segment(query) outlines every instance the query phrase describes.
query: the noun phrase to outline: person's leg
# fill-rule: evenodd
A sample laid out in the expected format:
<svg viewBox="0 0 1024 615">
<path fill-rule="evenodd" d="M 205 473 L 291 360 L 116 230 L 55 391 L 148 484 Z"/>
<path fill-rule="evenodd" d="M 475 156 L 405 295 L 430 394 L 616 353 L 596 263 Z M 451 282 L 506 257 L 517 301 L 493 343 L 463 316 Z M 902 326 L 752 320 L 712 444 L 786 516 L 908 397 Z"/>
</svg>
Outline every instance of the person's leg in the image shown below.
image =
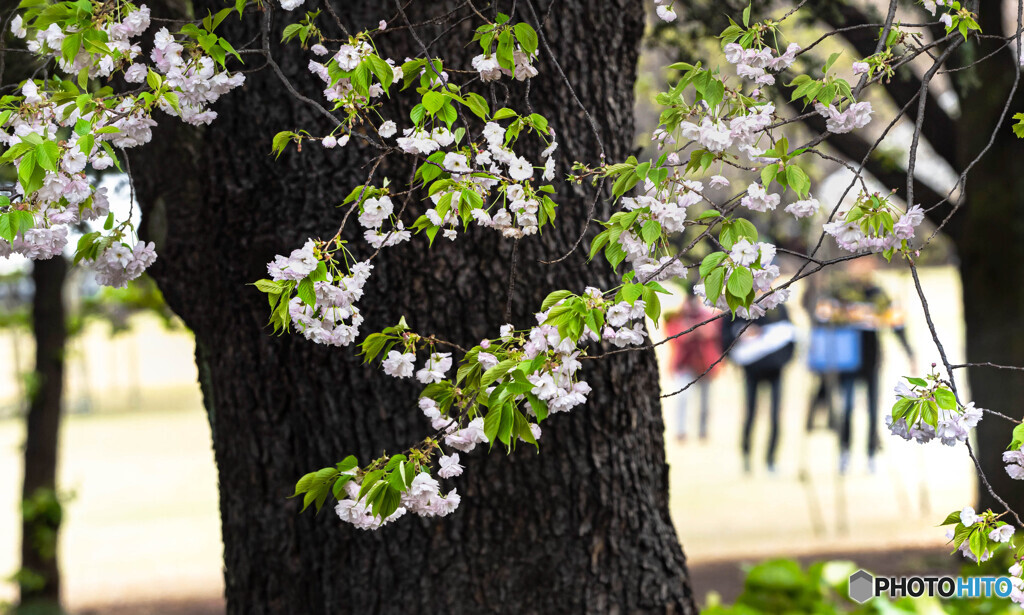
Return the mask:
<svg viewBox="0 0 1024 615">
<path fill-rule="evenodd" d="M 750 472 L 750 462 L 751 436 L 756 408 L 757 386 L 758 382 L 756 374 L 746 370 L 744 371 L 745 381 L 746 405 L 746 413 L 743 430 L 742 449 L 744 460 L 744 468 L 746 472 Z"/>
<path fill-rule="evenodd" d="M 675 435 L 676 439 L 680 441 L 685 440 L 687 433 L 687 406 L 691 391 L 692 387 L 675 395 L 676 399 L 676 426 Z M 676 385 L 675 390 L 681 389 L 690 383 L 693 378 L 693 374 L 688 369 L 677 373 L 675 381 Z"/>
<path fill-rule="evenodd" d="M 818 381 L 818 385 L 816 391 L 812 397 L 808 410 L 806 426 L 806 431 L 812 431 L 815 417 L 819 413 L 819 409 L 824 405 L 827 412 L 831 410 L 831 404 L 827 402 L 830 395 L 826 374 L 821 373 L 817 375 Z"/>
<path fill-rule="evenodd" d="M 874 459 L 879 447 L 878 420 L 878 407 L 879 369 L 877 365 L 866 375 L 868 416 L 869 422 L 868 445 L 869 468 L 873 473 L 875 469 L 875 463 Z"/>
<path fill-rule="evenodd" d="M 771 390 L 770 425 L 770 434 L 767 455 L 767 465 L 770 472 L 775 472 L 775 460 L 776 450 L 779 433 L 780 406 L 781 390 L 781 371 L 775 371 L 768 378 Z"/>
<path fill-rule="evenodd" d="M 849 464 L 850 454 L 851 426 L 854 398 L 854 392 L 856 379 L 854 374 L 842 374 L 840 378 L 840 387 L 843 398 L 844 410 L 843 419 L 840 428 L 840 454 L 839 467 L 840 473 L 845 473 Z"/>
<path fill-rule="evenodd" d="M 706 440 L 707 436 L 707 425 L 710 402 L 709 400 L 710 392 L 710 377 L 707 375 L 698 382 L 699 386 L 701 399 L 699 423 L 699 436 L 701 440 Z"/>
</svg>

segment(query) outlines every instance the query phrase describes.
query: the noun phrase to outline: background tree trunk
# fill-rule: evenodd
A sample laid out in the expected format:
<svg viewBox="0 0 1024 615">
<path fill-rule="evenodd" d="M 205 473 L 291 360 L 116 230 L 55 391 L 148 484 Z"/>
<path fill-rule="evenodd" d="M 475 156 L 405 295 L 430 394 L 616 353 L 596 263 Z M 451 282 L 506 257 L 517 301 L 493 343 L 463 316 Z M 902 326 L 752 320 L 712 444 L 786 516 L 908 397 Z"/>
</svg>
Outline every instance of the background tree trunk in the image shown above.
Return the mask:
<svg viewBox="0 0 1024 615">
<path fill-rule="evenodd" d="M 594 389 L 586 406 L 545 423 L 540 451 L 464 455 L 466 474 L 450 483 L 465 498 L 459 511 L 445 519 L 407 518 L 378 532 L 362 532 L 340 523 L 331 510 L 299 516 L 300 503 L 286 500 L 298 476 L 354 453 L 361 463 L 419 440 L 430 427 L 416 405 L 418 385 L 385 377 L 379 368 L 361 365 L 353 350 L 319 347 L 294 334 L 274 338 L 265 326 L 269 313 L 264 296 L 247 284 L 266 275 L 265 265 L 276 253 L 288 253 L 310 236 L 332 236 L 343 214 L 330 208 L 364 180 L 370 153 L 350 146 L 328 152 L 312 142 L 273 161 L 270 140 L 277 131 L 304 128 L 325 135 L 331 127 L 289 96 L 272 73 L 263 70 L 217 107 L 221 118 L 201 132 L 178 127 L 168 118 L 150 146 L 132 155 L 137 189 L 146 211 L 147 231 L 161 255 L 152 271 L 168 301 L 195 333 L 197 361 L 218 464 L 229 613 L 694 613 L 683 555 L 668 513 L 666 467 L 656 362 L 652 352 L 623 353 L 610 360 L 588 361 L 583 374 Z M 430 250 L 423 236 L 380 255 L 360 305 L 366 318 L 362 335 L 396 323 L 403 314 L 415 329 L 468 345 L 496 333 L 503 321 L 512 269 L 516 283 L 510 322 L 528 328 L 543 297 L 553 289 L 615 286 L 616 278 L 602 261 L 586 267 L 584 247 L 558 266 L 538 262 L 565 254 L 587 222 L 594 193 L 590 185 L 571 189 L 561 185 L 557 228 L 519 242 L 516 267 L 510 266 L 514 243 L 477 227 L 452 245 L 440 238 Z M 542 26 L 565 73 L 597 123 L 610 161 L 626 157 L 633 141 L 633 82 L 645 11 L 638 0 L 559 1 Z M 529 102 L 558 131 L 560 175 L 573 160 L 597 162 L 601 148 L 552 64 L 542 60 Z M 354 32 L 388 18 L 394 31 L 379 38 L 383 53 L 398 59 L 420 53 L 401 23 L 372 0 L 339 3 L 347 27 Z M 433 53 L 469 64 L 473 19 L 449 32 L 434 26 L 417 29 L 425 42 L 443 34 Z M 317 100 L 321 98 L 295 46 L 277 55 L 285 71 Z M 416 3 L 414 22 L 446 12 L 441 3 Z M 278 13 L 273 19 L 272 38 L 299 15 Z M 229 25 L 231 40 L 249 40 L 256 29 Z M 404 182 L 409 170 L 393 167 L 376 175 Z M 512 83 L 511 105 L 523 100 L 524 84 Z M 534 20 L 521 0 L 512 20 Z M 414 200 L 405 219 L 408 224 L 423 208 Z M 502 106 L 503 86 L 497 87 L 491 110 Z M 389 116 L 407 127 L 406 113 Z"/>
<path fill-rule="evenodd" d="M 61 417 L 64 380 L 64 354 L 66 339 L 66 328 L 63 298 L 63 287 L 68 265 L 62 256 L 34 262 L 32 274 L 35 288 L 32 305 L 32 325 L 36 348 L 36 366 L 30 390 L 24 458 L 23 507 L 21 569 L 18 574 L 20 595 L 19 613 L 44 613 L 59 612 L 60 594 L 60 578 L 57 559 L 57 543 L 61 517 L 61 509 L 56 494 L 56 474 L 59 427 Z"/>
<path fill-rule="evenodd" d="M 992 148 L 969 173 L 964 206 L 956 216 L 954 236 L 961 262 L 968 362 L 989 362 L 1006 365 L 1024 366 L 1024 286 L 1019 263 L 1024 262 L 1024 179 L 1019 162 L 1024 154 L 1024 142 L 1014 135 L 1007 121 L 995 135 Z M 996 119 L 1002 112 L 1016 72 L 1009 54 L 1002 54 L 962 76 L 971 82 L 962 84 L 962 116 L 959 122 L 960 168 L 964 168 L 987 144 Z M 1000 455 L 1010 442 L 1011 423 L 989 415 L 978 426 L 978 459 L 994 490 L 1019 513 L 1024 513 L 1024 487 L 1007 475 Z M 1024 373 L 981 367 L 968 370 L 972 398 L 977 404 L 1019 418 L 1024 417 Z M 979 12 L 980 24 L 986 34 L 1006 35 L 997 4 Z M 1002 510 L 983 484 L 979 484 L 979 506 Z M 968 62 L 991 51 L 994 44 L 970 48 L 961 61 Z M 1010 114 L 1024 108 L 1024 97 L 1018 87 Z"/>
</svg>

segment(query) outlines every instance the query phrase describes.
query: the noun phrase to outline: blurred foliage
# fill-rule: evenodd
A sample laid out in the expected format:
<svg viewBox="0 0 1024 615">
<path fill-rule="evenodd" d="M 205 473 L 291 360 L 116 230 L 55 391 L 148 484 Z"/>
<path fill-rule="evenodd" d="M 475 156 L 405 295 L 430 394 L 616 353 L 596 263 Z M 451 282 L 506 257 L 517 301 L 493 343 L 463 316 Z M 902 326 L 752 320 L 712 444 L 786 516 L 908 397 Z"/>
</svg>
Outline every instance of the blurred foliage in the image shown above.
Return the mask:
<svg viewBox="0 0 1024 615">
<path fill-rule="evenodd" d="M 862 605 L 850 599 L 848 593 L 848 577 L 861 568 L 851 561 L 828 561 L 811 563 L 805 571 L 796 561 L 789 559 L 773 559 L 758 564 L 748 569 L 742 592 L 733 605 L 721 604 L 717 594 L 711 593 L 702 613 L 706 615 L 807 615 L 855 614 L 860 615 L 932 615 L 936 614 L 967 615 L 981 614 L 994 615 L 1020 614 L 1021 608 L 1006 598 L 946 599 L 931 597 L 889 599 L 883 596 L 872 598 Z M 972 564 L 964 567 L 959 574 L 963 576 L 1006 576 L 1010 561 L 997 558 L 979 566 Z M 909 570 L 906 575 L 917 574 Z"/>
<path fill-rule="evenodd" d="M 33 549 L 47 559 L 56 558 L 57 548 L 57 529 L 60 525 L 63 517 L 63 508 L 61 500 L 70 498 L 60 496 L 52 489 L 40 487 L 29 498 L 22 501 L 21 506 L 21 512 L 23 521 L 33 524 L 36 531 L 30 538 Z"/>
<path fill-rule="evenodd" d="M 153 279 L 144 274 L 123 288 L 100 287 L 98 291 L 84 298 L 81 311 L 77 317 L 84 323 L 91 319 L 106 321 L 110 326 L 113 335 L 130 330 L 129 318 L 136 313 L 149 312 L 159 317 L 169 330 L 182 326 L 181 322 L 168 307 L 161 292 Z M 75 333 L 79 329 L 72 329 Z"/>
<path fill-rule="evenodd" d="M 68 335 L 73 336 L 80 334 L 90 322 L 106 322 L 110 327 L 113 336 L 130 330 L 130 317 L 138 313 L 147 312 L 157 315 L 168 330 L 182 326 L 181 322 L 168 307 L 161 292 L 152 278 L 145 274 L 121 289 L 102 286 L 98 287 L 90 281 L 70 276 L 66 293 L 72 306 L 68 311 Z M 21 270 L 0 275 L 0 329 L 30 329 L 31 323 L 32 281 L 28 271 Z"/>
</svg>

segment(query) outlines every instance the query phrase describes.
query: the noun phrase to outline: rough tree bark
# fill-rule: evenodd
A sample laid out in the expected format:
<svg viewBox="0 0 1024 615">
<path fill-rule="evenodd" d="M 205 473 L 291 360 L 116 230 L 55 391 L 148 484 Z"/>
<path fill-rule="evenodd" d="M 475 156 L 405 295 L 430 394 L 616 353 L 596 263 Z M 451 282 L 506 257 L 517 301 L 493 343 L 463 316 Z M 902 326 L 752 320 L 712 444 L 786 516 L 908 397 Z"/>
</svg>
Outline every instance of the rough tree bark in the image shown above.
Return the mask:
<svg viewBox="0 0 1024 615">
<path fill-rule="evenodd" d="M 218 464 L 229 613 L 693 613 L 695 609 L 684 560 L 669 514 L 657 370 L 653 352 L 633 352 L 586 364 L 585 376 L 594 389 L 587 406 L 545 422 L 540 455 L 521 447 L 515 454 L 465 454 L 466 474 L 452 483 L 464 497 L 461 509 L 444 520 L 407 518 L 378 532 L 364 533 L 341 524 L 331 512 L 298 515 L 299 503 L 286 500 L 298 476 L 354 453 L 364 462 L 385 451 L 396 452 L 423 436 L 429 425 L 416 407 L 417 385 L 384 377 L 378 368 L 362 366 L 352 349 L 327 349 L 292 335 L 273 337 L 265 327 L 269 311 L 263 296 L 247 284 L 265 275 L 265 262 L 300 245 L 307 236 L 331 236 L 343 212 L 330 208 L 366 178 L 368 153 L 354 146 L 327 152 L 312 142 L 273 161 L 269 140 L 277 131 L 302 127 L 326 134 L 324 120 L 292 99 L 269 71 L 262 71 L 217 107 L 221 118 L 200 132 L 168 126 L 131 160 L 151 239 L 156 239 L 161 257 L 152 270 L 168 301 L 196 334 L 196 356 Z M 504 318 L 511 268 L 515 284 L 510 322 L 526 328 L 546 293 L 559 288 L 612 287 L 617 281 L 602 262 L 585 267 L 585 247 L 557 266 L 538 262 L 565 254 L 591 215 L 592 187 L 560 190 L 557 228 L 519 242 L 515 267 L 510 265 L 514 244 L 485 229 L 472 230 L 452 245 L 440 238 L 430 250 L 422 237 L 380 255 L 361 305 L 366 318 L 362 334 L 396 323 L 403 314 L 414 328 L 466 345 L 496 333 Z M 644 12 L 638 0 L 558 1 L 542 26 L 575 91 L 596 120 L 609 160 L 623 159 L 631 148 L 633 84 Z M 597 161 L 601 148 L 552 64 L 542 60 L 528 100 L 558 130 L 562 174 L 572 160 Z M 467 60 L 473 23 L 467 20 L 450 32 L 430 25 L 419 32 L 439 55 Z M 381 18 L 403 25 L 374 0 L 338 3 L 350 31 L 375 26 Z M 398 59 L 419 53 L 405 29 L 379 38 L 387 54 Z M 294 47 L 278 55 L 294 83 L 311 84 Z M 413 3 L 413 22 L 444 13 L 441 3 Z M 523 0 L 499 7 L 537 25 Z M 393 167 L 377 174 L 402 182 L 409 171 Z M 297 13 L 273 19 L 273 38 Z M 234 27 L 232 37 L 247 41 L 255 31 Z M 502 106 L 505 91 L 499 86 L 492 109 Z M 523 85 L 513 84 L 512 101 L 521 100 Z M 409 209 L 417 216 L 423 208 L 414 200 Z"/>
<path fill-rule="evenodd" d="M 60 611 L 60 577 L 56 553 L 61 511 L 55 492 L 59 426 L 61 417 L 64 380 L 64 350 L 67 335 L 63 299 L 63 286 L 68 265 L 63 257 L 34 262 L 32 276 L 35 287 L 32 306 L 32 324 L 36 348 L 36 363 L 29 401 L 24 458 L 22 545 L 19 578 L 20 599 L 19 613 L 48 613 Z"/>
</svg>

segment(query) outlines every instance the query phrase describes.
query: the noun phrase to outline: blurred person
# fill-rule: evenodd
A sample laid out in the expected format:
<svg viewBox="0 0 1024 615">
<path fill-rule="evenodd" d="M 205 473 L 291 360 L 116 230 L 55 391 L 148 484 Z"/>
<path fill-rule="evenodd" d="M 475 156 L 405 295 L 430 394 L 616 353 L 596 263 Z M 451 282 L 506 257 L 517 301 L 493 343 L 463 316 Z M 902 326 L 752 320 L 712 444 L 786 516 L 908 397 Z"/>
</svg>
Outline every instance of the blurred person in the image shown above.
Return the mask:
<svg viewBox="0 0 1024 615">
<path fill-rule="evenodd" d="M 687 295 L 680 309 L 667 318 L 665 331 L 670 340 L 670 364 L 676 391 L 681 389 L 700 377 L 690 388 L 676 395 L 676 422 L 675 437 L 678 442 L 684 442 L 687 436 L 687 409 L 693 388 L 698 388 L 700 396 L 699 425 L 698 431 L 701 442 L 707 439 L 707 422 L 709 411 L 709 392 L 711 380 L 718 370 L 712 367 L 721 355 L 722 318 L 700 325 L 717 314 L 692 295 Z"/>
<path fill-rule="evenodd" d="M 751 472 L 750 450 L 753 426 L 757 404 L 758 385 L 765 383 L 770 387 L 770 432 L 766 458 L 767 469 L 771 474 L 776 472 L 776 452 L 779 435 L 781 396 L 781 378 L 783 369 L 793 356 L 795 347 L 795 328 L 789 318 L 787 308 L 783 305 L 768 312 L 766 316 L 756 321 L 734 319 L 723 327 L 723 347 L 727 349 L 733 344 L 729 354 L 730 359 L 744 370 L 746 411 L 742 435 L 742 448 L 745 472 Z"/>
<path fill-rule="evenodd" d="M 843 409 L 838 425 L 840 447 L 839 472 L 844 473 L 848 470 L 850 461 L 851 424 L 857 383 L 864 383 L 867 395 L 868 427 L 868 469 L 873 473 L 876 469 L 875 457 L 879 447 L 878 418 L 879 377 L 882 358 L 882 350 L 879 333 L 885 329 L 892 329 L 910 361 L 914 362 L 914 354 L 906 336 L 903 312 L 897 308 L 886 292 L 876 284 L 873 278 L 878 258 L 869 256 L 850 261 L 845 270 L 835 275 L 815 305 L 814 318 L 816 322 L 850 329 L 856 333 L 859 359 L 850 369 L 838 370 L 838 383 Z M 823 377 L 815 399 L 830 397 L 827 378 Z"/>
</svg>

